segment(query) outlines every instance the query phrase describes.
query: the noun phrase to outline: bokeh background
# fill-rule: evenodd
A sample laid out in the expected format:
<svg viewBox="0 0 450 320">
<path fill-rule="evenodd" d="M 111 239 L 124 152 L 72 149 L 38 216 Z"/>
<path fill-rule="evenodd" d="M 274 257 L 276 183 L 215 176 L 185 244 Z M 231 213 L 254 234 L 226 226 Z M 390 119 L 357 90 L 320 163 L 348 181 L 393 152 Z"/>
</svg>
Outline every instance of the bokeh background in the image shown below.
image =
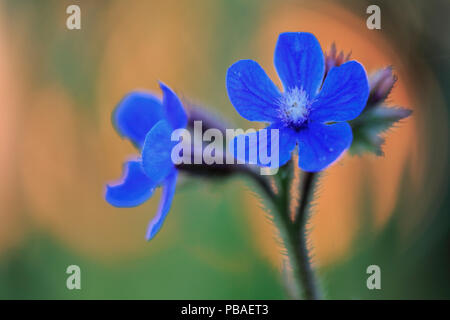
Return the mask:
<svg viewBox="0 0 450 320">
<path fill-rule="evenodd" d="M 368 72 L 392 64 L 399 79 L 389 99 L 389 104 L 413 109 L 413 115 L 388 132 L 383 156 L 345 157 L 331 168 L 323 178 L 312 224 L 311 240 L 314 247 L 314 260 L 327 297 L 333 299 L 450 298 L 450 208 L 448 186 L 448 132 L 450 89 L 449 1 L 365 1 L 173 0 L 167 1 L 1 0 L 0 8 L 0 299 L 59 299 L 123 298 L 128 299 L 283 299 L 288 297 L 283 288 L 283 259 L 271 226 L 254 194 L 254 187 L 242 178 L 211 182 L 187 178 L 181 180 L 172 209 L 161 233 L 148 244 L 144 238 L 147 222 L 155 212 L 160 193 L 138 208 L 118 209 L 110 206 L 103 200 L 104 184 L 121 176 L 122 161 L 136 152 L 131 144 L 117 135 L 111 124 L 111 112 L 124 94 L 136 88 L 158 91 L 157 80 L 162 80 L 188 100 L 202 104 L 240 127 L 249 128 L 252 124 L 239 117 L 227 98 L 225 87 L 225 71 L 235 61 L 246 58 L 257 59 L 273 79 L 277 79 L 273 64 L 273 52 L 278 34 L 285 31 L 308 31 L 315 34 L 325 51 L 334 43 L 364 64 Z M 66 267 L 72 264 L 81 266 L 81 291 L 66 289 Z M 66 7 L 77 3 L 81 9 L 81 30 L 66 30 Z M 382 290 L 368 290 L 366 268 L 372 264 L 380 265 L 382 272 Z M 366 9 L 372 3 L 381 7 L 382 30 L 368 30 Z"/>
</svg>

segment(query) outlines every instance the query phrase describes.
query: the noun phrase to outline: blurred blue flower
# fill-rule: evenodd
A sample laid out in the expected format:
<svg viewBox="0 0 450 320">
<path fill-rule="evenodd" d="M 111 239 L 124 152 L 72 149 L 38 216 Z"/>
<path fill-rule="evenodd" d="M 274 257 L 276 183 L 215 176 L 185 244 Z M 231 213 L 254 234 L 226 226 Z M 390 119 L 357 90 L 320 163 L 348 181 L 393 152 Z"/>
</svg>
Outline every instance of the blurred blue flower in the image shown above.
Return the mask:
<svg viewBox="0 0 450 320">
<path fill-rule="evenodd" d="M 274 63 L 285 91 L 281 93 L 257 62 L 250 60 L 241 60 L 232 65 L 227 71 L 227 89 L 230 100 L 239 114 L 248 120 L 268 122 L 271 124 L 265 129 L 279 129 L 279 166 L 285 164 L 291 157 L 291 153 L 298 143 L 299 167 L 306 171 L 315 172 L 324 169 L 337 159 L 351 144 L 353 136 L 350 125 L 346 122 L 357 117 L 364 108 L 369 94 L 367 75 L 361 64 L 355 61 L 350 61 L 331 69 L 324 80 L 325 65 L 323 52 L 317 39 L 311 33 L 281 33 L 278 39 L 275 51 Z M 248 134 L 244 137 L 248 139 L 255 134 L 258 142 L 260 131 Z M 249 143 L 246 143 L 245 154 L 249 154 Z M 243 158 L 237 154 L 233 151 L 236 157 Z"/>
<path fill-rule="evenodd" d="M 113 122 L 119 134 L 129 139 L 142 152 L 139 159 L 126 162 L 122 179 L 115 184 L 106 186 L 105 199 L 112 205 L 118 207 L 132 207 L 140 205 L 151 197 L 156 187 L 162 186 L 162 196 L 157 213 L 148 226 L 146 238 L 150 241 L 160 229 L 170 208 L 175 190 L 177 175 L 177 171 L 171 159 L 171 149 L 177 143 L 170 140 L 173 130 L 186 127 L 187 123 L 187 116 L 179 99 L 171 89 L 160 82 L 160 87 L 163 93 L 162 103 L 159 98 L 149 93 L 143 92 L 133 92 L 129 94 L 120 102 L 113 115 Z"/>
</svg>

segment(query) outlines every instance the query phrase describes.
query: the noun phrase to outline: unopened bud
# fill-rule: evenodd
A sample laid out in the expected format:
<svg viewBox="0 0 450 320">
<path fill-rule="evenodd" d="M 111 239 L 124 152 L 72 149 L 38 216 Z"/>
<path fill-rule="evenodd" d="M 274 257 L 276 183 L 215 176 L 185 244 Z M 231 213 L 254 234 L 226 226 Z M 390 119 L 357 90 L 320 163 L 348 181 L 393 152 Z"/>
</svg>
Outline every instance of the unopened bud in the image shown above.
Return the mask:
<svg viewBox="0 0 450 320">
<path fill-rule="evenodd" d="M 397 79 L 397 78 L 392 71 L 392 67 L 386 67 L 388 68 L 381 69 L 373 73 L 369 78 L 370 93 L 367 104 L 372 105 L 376 104 L 385 100 L 391 91 Z"/>
<path fill-rule="evenodd" d="M 329 51 L 325 53 L 325 76 L 326 76 L 331 68 L 338 66 L 350 60 L 351 52 L 346 55 L 341 50 L 338 54 L 335 43 L 332 43 L 331 47 Z"/>
<path fill-rule="evenodd" d="M 196 105 L 185 102 L 184 104 L 187 112 L 188 118 L 188 127 L 192 128 L 195 121 L 202 121 L 202 129 L 205 131 L 214 128 L 219 130 L 225 134 L 226 128 L 232 127 L 217 115 L 206 109 Z"/>
</svg>

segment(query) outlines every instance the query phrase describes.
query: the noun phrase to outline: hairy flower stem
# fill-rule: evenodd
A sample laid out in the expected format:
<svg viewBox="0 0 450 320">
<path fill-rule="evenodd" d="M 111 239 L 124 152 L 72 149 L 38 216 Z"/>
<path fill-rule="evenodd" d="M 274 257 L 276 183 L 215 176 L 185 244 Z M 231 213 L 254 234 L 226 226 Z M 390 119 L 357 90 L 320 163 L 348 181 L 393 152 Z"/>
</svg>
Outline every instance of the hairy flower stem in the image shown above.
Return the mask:
<svg viewBox="0 0 450 320">
<path fill-rule="evenodd" d="M 277 226 L 284 241 L 287 253 L 294 277 L 297 283 L 298 290 L 301 296 L 305 299 L 312 300 L 319 299 L 319 294 L 310 261 L 305 230 L 308 216 L 308 212 L 311 205 L 311 201 L 313 197 L 315 184 L 317 180 L 317 174 L 305 172 L 301 186 L 300 192 L 301 196 L 300 203 L 294 221 L 291 219 L 290 208 L 290 187 L 292 182 L 293 172 L 293 166 L 291 162 L 286 169 L 280 172 L 279 178 L 280 184 L 280 190 L 276 207 L 280 218 L 274 220 L 279 222 Z"/>
<path fill-rule="evenodd" d="M 304 298 L 312 300 L 320 299 L 319 292 L 314 273 L 310 261 L 307 241 L 306 226 L 309 217 L 309 213 L 315 190 L 315 186 L 318 179 L 318 173 L 305 172 L 301 186 L 301 197 L 294 223 L 293 234 L 294 241 L 296 241 L 296 249 L 299 268 L 299 275 L 301 279 Z"/>
<path fill-rule="evenodd" d="M 262 190 L 266 196 L 265 198 L 274 210 L 273 220 L 285 245 L 296 287 L 298 287 L 298 294 L 293 294 L 297 297 L 300 293 L 304 299 L 320 299 L 319 294 L 311 265 L 307 246 L 306 229 L 307 222 L 318 174 L 306 172 L 304 173 L 300 189 L 300 202 L 296 214 L 293 220 L 290 209 L 291 197 L 291 186 L 294 174 L 294 164 L 290 160 L 286 165 L 280 168 L 276 177 L 278 184 L 278 192 L 273 191 L 270 180 L 268 176 L 262 176 L 259 171 L 251 166 L 228 164 L 203 166 L 182 164 L 177 166 L 178 170 L 182 170 L 194 175 L 205 175 L 210 178 L 215 177 L 222 179 L 222 178 L 236 174 L 246 176 L 254 180 Z"/>
<path fill-rule="evenodd" d="M 280 168 L 276 176 L 278 183 L 278 193 L 274 192 L 266 176 L 261 176 L 255 171 L 248 167 L 244 167 L 240 168 L 240 172 L 252 178 L 259 186 L 265 194 L 268 201 L 274 209 L 273 216 L 273 220 L 279 232 L 279 234 L 285 246 L 295 283 L 298 292 L 292 293 L 296 298 L 300 294 L 302 298 L 310 300 L 320 299 L 319 293 L 316 282 L 310 262 L 305 231 L 308 218 L 308 214 L 313 196 L 316 182 L 318 178 L 318 174 L 305 172 L 303 178 L 300 190 L 301 197 L 296 216 L 292 220 L 290 207 L 291 195 L 290 189 L 293 178 L 293 164 L 291 160 L 284 166 Z"/>
<path fill-rule="evenodd" d="M 319 296 L 310 262 L 305 233 L 305 228 L 308 212 L 314 191 L 315 183 L 317 179 L 317 174 L 309 173 L 305 173 L 303 179 L 300 192 L 301 196 L 300 203 L 297 214 L 293 220 L 291 216 L 290 204 L 291 200 L 291 186 L 294 174 L 293 173 L 294 163 L 291 161 L 281 168 L 276 176 L 278 192 L 274 193 L 266 177 L 250 170 L 244 170 L 245 173 L 256 181 L 266 195 L 268 201 L 274 209 L 273 214 L 273 220 L 286 249 L 287 254 L 292 271 L 296 290 L 290 293 L 296 298 L 313 299 L 319 299 Z"/>
</svg>

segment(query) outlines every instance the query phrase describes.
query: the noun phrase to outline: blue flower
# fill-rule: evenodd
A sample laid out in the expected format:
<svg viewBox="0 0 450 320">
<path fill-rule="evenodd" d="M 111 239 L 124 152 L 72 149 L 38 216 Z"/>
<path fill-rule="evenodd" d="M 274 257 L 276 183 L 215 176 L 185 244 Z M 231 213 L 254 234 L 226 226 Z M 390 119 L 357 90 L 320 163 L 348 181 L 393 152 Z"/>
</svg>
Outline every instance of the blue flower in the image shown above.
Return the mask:
<svg viewBox="0 0 450 320">
<path fill-rule="evenodd" d="M 141 152 L 141 157 L 135 160 L 131 160 L 125 163 L 123 178 L 115 184 L 106 186 L 105 199 L 112 205 L 118 207 L 133 207 L 142 204 L 151 197 L 156 187 L 162 186 L 162 198 L 157 213 L 148 226 L 146 238 L 150 241 L 160 229 L 170 208 L 175 191 L 176 182 L 178 173 L 171 159 L 171 151 L 176 142 L 170 141 L 173 130 L 186 127 L 187 123 L 187 116 L 179 99 L 173 91 L 161 82 L 160 87 L 163 93 L 162 101 L 154 95 L 144 92 L 133 92 L 129 94 L 120 102 L 113 115 L 113 122 L 119 134 L 129 139 Z"/>
<path fill-rule="evenodd" d="M 315 172 L 324 169 L 337 159 L 351 144 L 353 136 L 350 125 L 346 122 L 357 117 L 365 106 L 369 92 L 367 76 L 361 64 L 355 61 L 350 61 L 331 69 L 324 80 L 325 65 L 323 52 L 317 39 L 311 33 L 281 33 L 278 39 L 275 51 L 274 62 L 278 74 L 283 84 L 284 92 L 280 92 L 257 62 L 250 60 L 241 60 L 232 65 L 227 72 L 227 89 L 230 100 L 239 114 L 248 120 L 268 122 L 271 124 L 265 129 L 279 129 L 279 166 L 285 164 L 291 157 L 291 153 L 298 143 L 299 167 L 306 171 Z M 259 142 L 260 131 L 246 135 L 247 140 L 254 134 Z M 246 143 L 245 154 L 249 154 L 249 143 Z"/>
</svg>

